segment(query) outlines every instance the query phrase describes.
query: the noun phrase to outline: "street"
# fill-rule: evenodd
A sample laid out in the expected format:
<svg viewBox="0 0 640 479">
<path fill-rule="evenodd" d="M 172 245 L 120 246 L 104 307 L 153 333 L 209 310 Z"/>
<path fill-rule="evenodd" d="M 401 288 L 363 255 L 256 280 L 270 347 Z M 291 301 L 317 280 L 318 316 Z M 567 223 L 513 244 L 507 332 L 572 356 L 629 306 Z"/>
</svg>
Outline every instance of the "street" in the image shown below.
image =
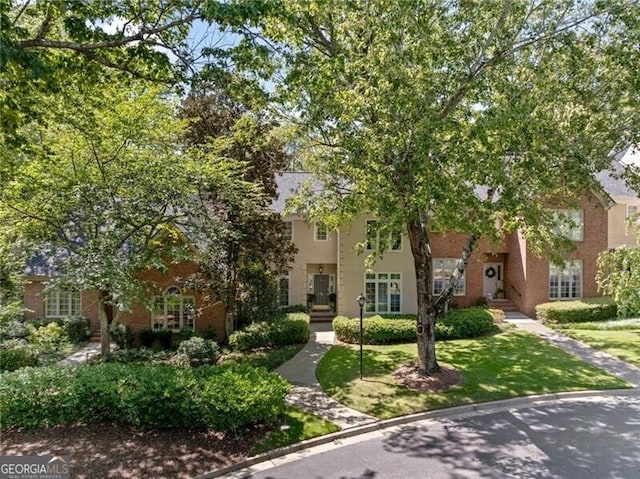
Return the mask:
<svg viewBox="0 0 640 479">
<path fill-rule="evenodd" d="M 342 479 L 405 478 L 527 478 L 550 479 L 620 478 L 629 479 L 640 478 L 640 399 L 636 397 L 598 397 L 576 400 L 567 400 L 514 410 L 491 412 L 475 416 L 444 420 L 429 420 L 372 433 L 312 449 L 235 473 L 228 477 L 254 479 L 315 479 L 338 478 Z"/>
</svg>

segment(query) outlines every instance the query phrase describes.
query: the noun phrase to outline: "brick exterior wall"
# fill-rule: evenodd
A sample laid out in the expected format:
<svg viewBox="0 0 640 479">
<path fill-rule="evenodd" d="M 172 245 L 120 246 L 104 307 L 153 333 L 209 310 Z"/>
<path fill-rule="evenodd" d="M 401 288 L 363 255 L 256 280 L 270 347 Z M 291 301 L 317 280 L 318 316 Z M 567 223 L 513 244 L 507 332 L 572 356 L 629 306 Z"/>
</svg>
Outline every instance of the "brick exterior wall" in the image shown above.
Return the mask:
<svg viewBox="0 0 640 479">
<path fill-rule="evenodd" d="M 206 302 L 201 294 L 183 290 L 182 294 L 194 297 L 198 314 L 195 321 L 195 329 L 200 332 L 204 332 L 210 329 L 214 330 L 219 341 L 226 340 L 225 325 L 225 307 L 220 301 L 212 304 Z M 195 264 L 188 262 L 168 264 L 168 270 L 164 273 L 156 269 L 144 271 L 139 274 L 139 278 L 150 283 L 149 298 L 155 294 L 162 294 L 168 287 L 176 285 L 176 278 L 185 278 L 195 271 Z M 45 296 L 43 291 L 48 278 L 44 277 L 28 278 L 24 293 L 24 302 L 27 309 L 25 315 L 26 319 L 45 318 Z M 134 333 L 151 328 L 151 313 L 143 304 L 135 303 L 130 312 L 121 313 L 120 321 L 129 324 Z M 92 332 L 100 330 L 98 291 L 83 291 L 81 297 L 81 303 L 82 315 L 89 319 Z"/>
</svg>

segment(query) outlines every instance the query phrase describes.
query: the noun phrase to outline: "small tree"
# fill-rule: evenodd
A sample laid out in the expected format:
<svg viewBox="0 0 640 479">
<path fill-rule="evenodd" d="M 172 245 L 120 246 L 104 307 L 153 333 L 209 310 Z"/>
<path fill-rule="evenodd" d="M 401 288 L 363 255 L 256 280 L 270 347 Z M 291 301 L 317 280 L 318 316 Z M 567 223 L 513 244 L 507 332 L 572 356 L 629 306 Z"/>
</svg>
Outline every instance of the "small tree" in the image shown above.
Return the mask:
<svg viewBox="0 0 640 479">
<path fill-rule="evenodd" d="M 33 142 L 28 152 L 20 155 L 10 178 L 0 192 L 0 236 L 6 243 L 19 238 L 39 247 L 47 247 L 56 267 L 63 275 L 56 283 L 67 283 L 81 289 L 98 289 L 102 306 L 101 332 L 103 353 L 109 350 L 109 326 L 121 311 L 128 310 L 134 300 L 144 298 L 148 286 L 138 279 L 137 273 L 148 268 L 166 269 L 167 261 L 193 257 L 195 245 L 211 242 L 220 230 L 218 218 L 209 218 L 198 194 L 204 184 L 209 192 L 235 185 L 236 173 L 227 164 L 212 156 L 180 147 L 185 123 L 175 119 L 174 105 L 163 98 L 161 90 L 140 88 L 131 90 L 114 87 L 91 97 L 80 97 L 60 110 L 58 122 L 45 127 L 33 126 Z"/>
</svg>

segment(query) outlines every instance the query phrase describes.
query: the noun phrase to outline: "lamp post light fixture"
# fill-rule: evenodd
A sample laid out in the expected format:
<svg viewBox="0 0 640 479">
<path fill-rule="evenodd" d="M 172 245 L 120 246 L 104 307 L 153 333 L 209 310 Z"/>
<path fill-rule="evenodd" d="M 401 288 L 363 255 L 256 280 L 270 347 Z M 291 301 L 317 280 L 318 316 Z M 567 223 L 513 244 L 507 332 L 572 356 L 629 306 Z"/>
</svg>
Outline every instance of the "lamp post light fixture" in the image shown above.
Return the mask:
<svg viewBox="0 0 640 479">
<path fill-rule="evenodd" d="M 359 365 L 360 377 L 361 381 L 363 377 L 363 308 L 366 302 L 366 298 L 365 298 L 362 293 L 358 296 L 357 301 L 359 306 L 360 320 L 360 332 L 359 330 L 360 336 L 359 340 L 360 346 L 360 360 Z"/>
</svg>

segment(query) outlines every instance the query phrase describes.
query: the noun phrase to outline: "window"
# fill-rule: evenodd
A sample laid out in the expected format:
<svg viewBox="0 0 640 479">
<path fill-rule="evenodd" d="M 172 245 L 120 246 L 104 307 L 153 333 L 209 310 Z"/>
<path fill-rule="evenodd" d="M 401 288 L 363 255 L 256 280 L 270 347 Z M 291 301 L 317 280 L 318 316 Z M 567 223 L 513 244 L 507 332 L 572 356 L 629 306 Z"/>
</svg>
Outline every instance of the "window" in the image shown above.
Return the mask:
<svg viewBox="0 0 640 479">
<path fill-rule="evenodd" d="M 278 305 L 282 307 L 289 306 L 290 302 L 289 295 L 289 275 L 287 274 L 279 277 L 277 281 L 277 289 Z"/>
<path fill-rule="evenodd" d="M 433 294 L 440 294 L 447 287 L 459 260 L 457 259 L 441 259 L 437 258 L 433 260 Z M 466 293 L 466 272 L 461 276 L 458 284 L 453 293 L 456 296 L 464 296 Z"/>
<path fill-rule="evenodd" d="M 177 333 L 182 329 L 194 329 L 195 311 L 195 301 L 193 297 L 182 295 L 178 287 L 173 286 L 168 288 L 163 296 L 154 296 L 153 301 L 152 318 L 151 322 L 153 330 L 162 329 L 168 329 Z"/>
<path fill-rule="evenodd" d="M 373 313 L 401 313 L 401 273 L 367 273 L 365 276 L 365 296 L 366 298 L 365 311 Z"/>
<path fill-rule="evenodd" d="M 583 215 L 582 210 L 568 210 L 556 210 L 555 214 L 557 225 L 555 229 L 555 233 L 574 241 L 583 241 Z"/>
<path fill-rule="evenodd" d="M 80 291 L 70 288 L 57 288 L 46 292 L 46 310 L 45 315 L 49 318 L 56 318 L 72 316 L 77 316 L 81 314 L 81 295 Z"/>
<path fill-rule="evenodd" d="M 328 234 L 327 230 L 325 226 L 317 223 L 315 223 L 315 240 L 320 241 L 327 241 L 328 239 Z"/>
<path fill-rule="evenodd" d="M 627 213 L 626 217 L 629 218 L 630 218 L 636 214 L 639 210 L 640 207 L 637 205 L 627 205 Z"/>
<path fill-rule="evenodd" d="M 293 238 L 293 222 L 291 221 L 285 221 L 283 223 L 283 227 L 282 232 L 281 234 L 284 239 L 292 240 Z"/>
<path fill-rule="evenodd" d="M 567 264 L 563 267 L 554 265 L 550 265 L 549 274 L 549 295 L 550 299 L 574 299 L 582 297 L 582 261 L 577 260 Z"/>
<path fill-rule="evenodd" d="M 366 237 L 366 250 L 374 250 L 377 246 L 380 240 L 380 234 L 376 227 L 377 220 L 366 220 L 366 229 L 365 233 Z M 392 232 L 389 236 L 387 247 L 387 251 L 401 251 L 402 247 L 402 234 L 399 232 Z"/>
</svg>

